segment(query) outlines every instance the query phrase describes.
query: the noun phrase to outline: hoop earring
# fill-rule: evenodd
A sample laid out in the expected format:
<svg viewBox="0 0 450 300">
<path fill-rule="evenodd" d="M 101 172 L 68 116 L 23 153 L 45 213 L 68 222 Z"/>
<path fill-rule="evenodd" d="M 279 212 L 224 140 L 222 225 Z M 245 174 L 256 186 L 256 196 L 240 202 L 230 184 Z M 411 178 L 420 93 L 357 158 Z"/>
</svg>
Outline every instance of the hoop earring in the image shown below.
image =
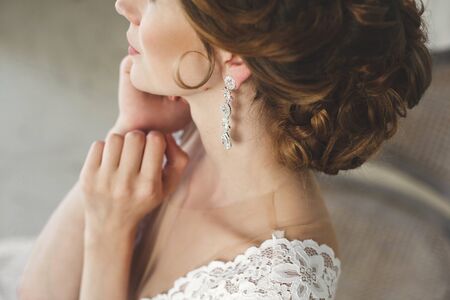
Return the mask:
<svg viewBox="0 0 450 300">
<path fill-rule="evenodd" d="M 233 97 L 231 91 L 236 89 L 236 83 L 234 79 L 228 74 L 224 79 L 225 85 L 224 94 L 225 102 L 220 107 L 223 114 L 222 122 L 223 132 L 221 138 L 222 143 L 227 151 L 228 150 L 231 149 L 232 145 L 231 141 L 230 132 L 231 127 L 230 126 L 231 104 Z"/>
<path fill-rule="evenodd" d="M 196 89 L 204 85 L 210 78 L 214 70 L 215 58 L 216 57 L 212 56 L 212 60 L 210 60 L 210 55 L 208 51 L 208 56 L 206 56 L 202 52 L 194 50 L 191 50 L 184 53 L 177 59 L 177 63 L 173 65 L 172 73 L 174 78 L 175 78 L 176 83 L 180 86 L 187 89 Z M 183 59 L 187 54 L 192 52 L 197 53 L 209 60 L 209 67 L 207 76 L 198 84 L 194 86 L 191 86 L 184 83 L 181 78 L 180 69 L 180 64 Z"/>
</svg>

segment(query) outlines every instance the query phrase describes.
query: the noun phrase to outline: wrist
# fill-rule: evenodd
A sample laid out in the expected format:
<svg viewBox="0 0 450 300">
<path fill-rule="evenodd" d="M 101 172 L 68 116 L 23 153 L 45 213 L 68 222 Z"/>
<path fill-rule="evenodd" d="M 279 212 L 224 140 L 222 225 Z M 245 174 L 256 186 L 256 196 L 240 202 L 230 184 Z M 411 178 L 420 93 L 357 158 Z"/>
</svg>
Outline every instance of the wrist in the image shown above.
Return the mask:
<svg viewBox="0 0 450 300">
<path fill-rule="evenodd" d="M 83 256 L 83 268 L 79 299 L 85 300 L 90 299 L 127 299 L 128 283 L 133 255 L 134 247 L 132 240 L 133 232 L 128 230 L 93 230 L 87 226 L 85 232 L 85 240 Z"/>
<path fill-rule="evenodd" d="M 104 248 L 115 247 L 123 245 L 134 245 L 134 241 L 136 234 L 136 228 L 120 227 L 113 227 L 103 226 L 101 229 L 93 227 L 88 224 L 85 226 L 84 237 L 84 243 L 87 248 Z"/>
</svg>

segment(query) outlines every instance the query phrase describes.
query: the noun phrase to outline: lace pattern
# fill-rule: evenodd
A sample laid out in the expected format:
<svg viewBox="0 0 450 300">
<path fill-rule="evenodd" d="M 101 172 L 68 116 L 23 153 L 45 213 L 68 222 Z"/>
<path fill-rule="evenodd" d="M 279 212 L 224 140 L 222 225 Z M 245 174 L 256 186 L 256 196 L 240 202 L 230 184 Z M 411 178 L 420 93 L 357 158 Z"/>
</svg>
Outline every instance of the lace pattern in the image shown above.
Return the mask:
<svg viewBox="0 0 450 300">
<path fill-rule="evenodd" d="M 245 252 L 236 256 L 232 261 L 226 261 L 214 260 L 207 264 L 191 271 L 184 276 L 177 279 L 167 293 L 159 294 L 152 298 L 140 298 L 144 300 L 226 299 L 290 299 L 294 300 L 329 299 L 334 299 L 338 280 L 340 273 L 340 260 L 336 257 L 332 248 L 325 244 L 320 245 L 312 239 L 302 240 L 287 240 L 284 236 L 284 230 L 277 230 L 272 233 L 272 239 L 265 240 L 261 245 L 247 248 Z"/>
</svg>

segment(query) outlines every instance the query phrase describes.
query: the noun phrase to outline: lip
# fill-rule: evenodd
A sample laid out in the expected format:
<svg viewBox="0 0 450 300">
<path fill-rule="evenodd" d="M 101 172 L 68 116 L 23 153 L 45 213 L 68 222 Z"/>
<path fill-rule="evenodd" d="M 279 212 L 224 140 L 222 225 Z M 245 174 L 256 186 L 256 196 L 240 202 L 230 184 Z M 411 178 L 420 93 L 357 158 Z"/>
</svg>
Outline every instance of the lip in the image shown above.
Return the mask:
<svg viewBox="0 0 450 300">
<path fill-rule="evenodd" d="M 141 54 L 137 51 L 137 50 L 130 45 L 129 44 L 128 50 L 128 54 L 133 55 Z"/>
<path fill-rule="evenodd" d="M 128 34 L 126 35 L 129 46 L 128 49 L 128 53 L 131 54 L 140 54 L 140 53 L 134 46 L 133 48 L 133 43 L 131 43 L 131 39 L 129 38 Z"/>
</svg>

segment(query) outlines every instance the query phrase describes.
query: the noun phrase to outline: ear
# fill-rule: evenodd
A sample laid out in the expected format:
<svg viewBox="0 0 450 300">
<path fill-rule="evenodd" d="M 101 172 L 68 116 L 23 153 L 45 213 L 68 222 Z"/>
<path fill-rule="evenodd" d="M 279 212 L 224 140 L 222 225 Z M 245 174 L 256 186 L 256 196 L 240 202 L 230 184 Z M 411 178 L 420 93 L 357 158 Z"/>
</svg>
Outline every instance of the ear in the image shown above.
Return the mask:
<svg viewBox="0 0 450 300">
<path fill-rule="evenodd" d="M 242 83 L 243 83 L 250 77 L 251 73 L 250 69 L 247 66 L 240 56 L 236 55 L 224 50 L 219 49 L 219 56 L 221 61 L 222 69 L 222 76 L 223 80 L 227 75 L 231 75 L 236 82 L 236 89 L 239 89 Z"/>
</svg>

